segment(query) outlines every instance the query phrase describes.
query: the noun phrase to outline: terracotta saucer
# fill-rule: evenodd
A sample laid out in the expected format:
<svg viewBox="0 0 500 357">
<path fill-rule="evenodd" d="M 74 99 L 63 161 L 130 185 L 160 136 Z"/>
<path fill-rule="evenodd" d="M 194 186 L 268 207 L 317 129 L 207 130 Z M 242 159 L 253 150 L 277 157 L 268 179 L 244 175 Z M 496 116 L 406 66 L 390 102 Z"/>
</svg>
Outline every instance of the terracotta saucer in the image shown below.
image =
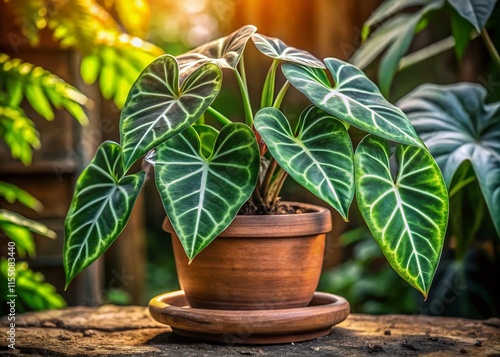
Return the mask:
<svg viewBox="0 0 500 357">
<path fill-rule="evenodd" d="M 205 340 L 234 344 L 271 344 L 295 342 L 309 340 L 329 334 L 334 325 L 346 319 L 350 311 L 349 303 L 342 297 L 335 295 L 316 291 L 309 306 L 301 308 L 266 310 L 221 310 L 193 308 L 189 307 L 183 291 L 181 290 L 158 295 L 149 301 L 149 311 L 154 319 L 171 327 L 175 334 Z"/>
</svg>

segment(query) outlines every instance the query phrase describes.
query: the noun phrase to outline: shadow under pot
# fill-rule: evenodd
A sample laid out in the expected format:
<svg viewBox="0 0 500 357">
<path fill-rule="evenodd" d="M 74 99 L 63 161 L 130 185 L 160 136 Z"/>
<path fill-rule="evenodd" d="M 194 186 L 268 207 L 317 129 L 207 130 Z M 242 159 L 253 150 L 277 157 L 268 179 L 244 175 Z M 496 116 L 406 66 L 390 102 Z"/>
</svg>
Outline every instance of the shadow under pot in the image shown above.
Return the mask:
<svg viewBox="0 0 500 357">
<path fill-rule="evenodd" d="M 299 209 L 304 213 L 275 215 L 238 215 L 227 229 L 218 236 L 212 243 L 196 256 L 190 264 L 179 240 L 168 218 L 164 220 L 163 229 L 171 234 L 178 277 L 180 285 L 190 306 L 195 308 L 229 310 L 265 310 L 295 308 L 308 306 L 312 299 L 318 284 L 322 267 L 326 233 L 330 232 L 332 227 L 330 211 L 324 207 L 294 202 L 284 202 Z"/>
</svg>

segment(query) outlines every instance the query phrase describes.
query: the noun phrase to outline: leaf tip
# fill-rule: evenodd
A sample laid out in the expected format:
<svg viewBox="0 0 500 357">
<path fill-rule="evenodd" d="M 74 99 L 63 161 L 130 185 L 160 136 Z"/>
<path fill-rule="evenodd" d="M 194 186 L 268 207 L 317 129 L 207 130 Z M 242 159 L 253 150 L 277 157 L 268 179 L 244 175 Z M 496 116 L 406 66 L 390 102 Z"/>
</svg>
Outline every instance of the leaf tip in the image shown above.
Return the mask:
<svg viewBox="0 0 500 357">
<path fill-rule="evenodd" d="M 74 277 L 75 276 L 69 276 L 67 273 L 66 276 L 66 280 L 65 284 L 64 291 L 67 291 L 67 289 L 69 286 Z"/>
</svg>

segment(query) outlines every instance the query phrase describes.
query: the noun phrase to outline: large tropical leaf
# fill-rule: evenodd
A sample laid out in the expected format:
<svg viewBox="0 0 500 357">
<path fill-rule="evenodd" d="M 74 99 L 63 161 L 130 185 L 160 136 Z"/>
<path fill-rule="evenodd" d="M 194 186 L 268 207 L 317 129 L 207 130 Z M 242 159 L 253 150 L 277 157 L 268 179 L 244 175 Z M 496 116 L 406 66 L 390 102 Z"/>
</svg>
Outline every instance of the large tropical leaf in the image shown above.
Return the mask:
<svg viewBox="0 0 500 357">
<path fill-rule="evenodd" d="M 448 2 L 458 13 L 461 16 L 472 24 L 479 33 L 483 29 L 493 10 L 496 2 L 496 0 L 448 0 Z"/>
<path fill-rule="evenodd" d="M 204 63 L 209 62 L 217 64 L 219 67 L 224 68 L 236 69 L 246 45 L 251 36 L 255 33 L 256 27 L 252 25 L 247 25 L 226 36 L 207 43 L 184 54 L 176 56 L 183 75 L 193 71 Z"/>
<path fill-rule="evenodd" d="M 486 105 L 485 101 L 487 93 L 486 89 L 479 85 L 470 83 L 460 83 L 451 85 L 422 85 L 402 99 L 398 105 L 405 111 L 442 170 L 446 182 L 449 187 L 455 175 L 461 164 L 465 161 L 470 161 L 498 234 L 500 235 L 500 101 Z"/>
<path fill-rule="evenodd" d="M 259 150 L 252 130 L 244 124 L 232 123 L 224 126 L 217 138 L 213 152 L 209 158 L 205 158 L 202 154 L 198 135 L 194 129 L 189 127 L 181 133 L 157 147 L 148 160 L 154 164 L 156 183 L 166 211 L 190 261 L 231 223 L 240 208 L 250 196 L 255 187 L 259 168 Z"/>
<path fill-rule="evenodd" d="M 128 169 L 137 159 L 162 142 L 175 135 L 196 121 L 217 96 L 221 86 L 222 76 L 220 68 L 216 64 L 206 63 L 191 73 L 180 85 L 179 80 L 179 70 L 177 62 L 173 56 L 166 55 L 158 58 L 143 71 L 133 86 L 121 115 L 120 124 L 121 142 L 123 149 L 125 168 Z"/>
<path fill-rule="evenodd" d="M 356 196 L 359 208 L 372 234 L 392 267 L 409 283 L 427 297 L 428 292 L 440 258 L 448 220 L 448 197 L 445 184 L 438 166 L 427 150 L 399 144 L 396 148 L 395 157 L 398 165 L 397 176 L 393 178 L 390 160 L 390 149 L 387 140 L 370 135 L 362 140 L 356 149 L 355 158 Z"/>
<path fill-rule="evenodd" d="M 347 220 L 348 210 L 354 195 L 354 174 L 353 151 L 351 141 L 343 124 L 328 114 L 314 106 L 310 106 L 301 114 L 295 136 L 291 129 L 288 121 L 282 112 L 272 107 L 261 109 L 256 115 L 254 124 L 257 130 L 264 140 L 273 156 L 281 167 L 286 171 L 299 183 L 311 192 L 332 206 Z"/>
<path fill-rule="evenodd" d="M 330 114 L 369 133 L 397 142 L 422 147 L 422 144 L 408 119 L 402 111 L 388 102 L 382 95 L 374 83 L 369 80 L 361 70 L 352 65 L 333 58 L 326 58 L 325 64 L 333 76 L 334 83 L 332 87 L 324 70 L 288 63 L 282 65 L 283 72 L 292 85 L 309 98 L 316 106 Z"/>
<path fill-rule="evenodd" d="M 66 276 L 66 287 L 75 276 L 103 254 L 123 230 L 145 179 L 145 172 L 124 176 L 126 169 L 124 165 L 122 148 L 114 142 L 106 141 L 98 149 L 95 157 L 77 180 L 75 191 L 65 222 L 65 237 L 63 257 Z"/>
<path fill-rule="evenodd" d="M 317 68 L 325 68 L 324 63 L 306 51 L 297 49 L 289 46 L 279 39 L 265 36 L 260 34 L 252 34 L 252 40 L 259 51 L 269 57 L 275 59 L 282 61 L 291 62 Z"/>
</svg>

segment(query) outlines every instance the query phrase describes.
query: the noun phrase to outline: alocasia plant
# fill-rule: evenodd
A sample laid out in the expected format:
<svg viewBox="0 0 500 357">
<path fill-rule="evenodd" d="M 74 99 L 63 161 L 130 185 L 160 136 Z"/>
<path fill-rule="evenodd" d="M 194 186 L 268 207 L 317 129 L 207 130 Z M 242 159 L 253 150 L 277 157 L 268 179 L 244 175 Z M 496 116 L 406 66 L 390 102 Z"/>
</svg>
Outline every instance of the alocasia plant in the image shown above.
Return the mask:
<svg viewBox="0 0 500 357">
<path fill-rule="evenodd" d="M 156 184 L 168 216 L 190 261 L 225 229 L 240 211 L 264 214 L 275 212 L 280 203 L 279 193 L 287 174 L 334 208 L 346 219 L 355 194 L 364 218 L 391 265 L 407 281 L 426 296 L 440 257 L 448 215 L 448 197 L 446 187 L 439 168 L 404 113 L 384 99 L 377 87 L 357 67 L 333 58 L 320 61 L 307 52 L 290 47 L 280 40 L 255 33 L 255 26 L 246 26 L 235 32 L 177 57 L 167 55 L 159 57 L 145 69 L 134 84 L 121 115 L 121 143 L 103 142 L 95 158 L 79 178 L 65 227 L 64 264 L 68 283 L 107 249 L 123 228 L 144 180 L 144 173 L 128 174 L 134 163 L 143 156 L 154 166 Z M 273 59 L 262 90 L 261 105 L 256 113 L 251 106 L 243 57 L 246 44 L 251 39 L 261 53 Z M 234 122 L 211 106 L 222 85 L 222 68 L 233 73 L 240 88 L 244 110 L 244 122 Z M 279 108 L 290 85 L 310 99 L 313 104 L 304 110 L 296 127 L 292 128 L 287 117 Z M 351 125 L 368 133 L 354 151 L 347 129 Z M 199 119 L 207 112 L 220 122 L 221 131 Z M 287 81 L 275 95 L 277 71 L 280 66 Z"/>
</svg>

